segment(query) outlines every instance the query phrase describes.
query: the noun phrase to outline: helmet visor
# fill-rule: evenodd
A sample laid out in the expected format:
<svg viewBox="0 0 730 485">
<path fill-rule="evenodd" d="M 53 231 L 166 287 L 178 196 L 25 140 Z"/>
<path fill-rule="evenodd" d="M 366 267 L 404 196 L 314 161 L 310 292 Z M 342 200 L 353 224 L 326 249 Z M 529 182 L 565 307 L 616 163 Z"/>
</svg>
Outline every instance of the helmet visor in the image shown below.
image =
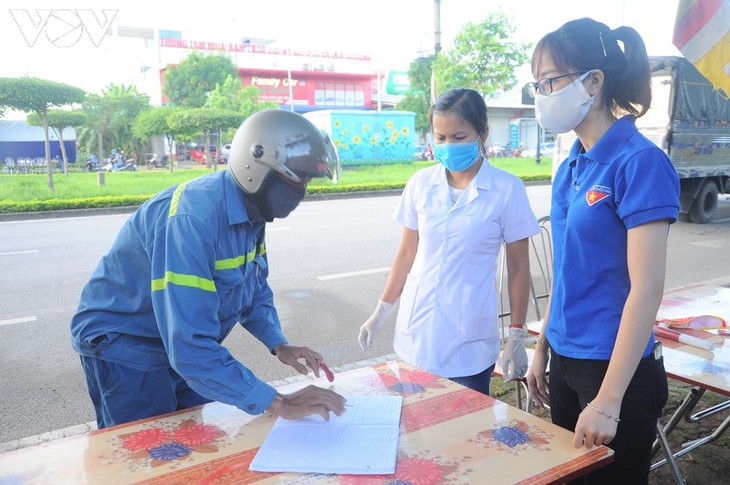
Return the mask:
<svg viewBox="0 0 730 485">
<path fill-rule="evenodd" d="M 337 183 L 340 173 L 340 163 L 336 148 L 332 142 L 331 138 L 324 131 L 320 131 L 322 138 L 319 140 L 311 140 L 307 137 L 287 143 L 285 148 L 286 154 L 286 167 L 300 177 L 310 178 L 327 177 Z"/>
</svg>

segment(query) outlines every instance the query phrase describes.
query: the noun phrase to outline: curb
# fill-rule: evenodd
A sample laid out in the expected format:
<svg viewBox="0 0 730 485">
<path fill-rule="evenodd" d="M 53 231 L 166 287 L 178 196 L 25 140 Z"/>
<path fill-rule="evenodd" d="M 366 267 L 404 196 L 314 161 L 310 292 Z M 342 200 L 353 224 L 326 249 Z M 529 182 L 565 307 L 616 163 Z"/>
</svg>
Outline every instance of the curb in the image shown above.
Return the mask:
<svg viewBox="0 0 730 485">
<path fill-rule="evenodd" d="M 50 219 L 74 217 L 82 217 L 98 215 L 125 214 L 134 212 L 139 206 L 123 206 L 119 207 L 96 208 L 82 209 L 74 209 L 51 211 L 23 212 L 4 214 L 0 214 L 0 222 L 8 222 L 43 219 Z"/>
<path fill-rule="evenodd" d="M 89 432 L 97 429 L 96 421 L 89 422 L 18 439 L 9 441 L 4 443 L 0 443 L 0 453 L 6 453 L 37 445 L 54 440 L 73 436 Z M 383 363 L 397 359 L 396 353 L 385 355 L 340 366 L 331 369 L 335 373 L 347 371 L 380 363 Z M 298 374 L 294 376 L 269 382 L 274 387 L 280 387 L 286 385 L 304 381 L 311 378 Z"/>
</svg>

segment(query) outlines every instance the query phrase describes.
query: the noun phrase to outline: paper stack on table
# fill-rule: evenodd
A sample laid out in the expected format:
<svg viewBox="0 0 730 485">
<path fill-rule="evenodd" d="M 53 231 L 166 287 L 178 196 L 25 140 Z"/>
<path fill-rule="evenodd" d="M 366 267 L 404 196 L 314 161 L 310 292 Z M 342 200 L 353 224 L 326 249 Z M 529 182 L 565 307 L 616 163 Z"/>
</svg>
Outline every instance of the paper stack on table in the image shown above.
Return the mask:
<svg viewBox="0 0 730 485">
<path fill-rule="evenodd" d="M 252 471 L 275 472 L 356 474 L 393 474 L 395 469 L 399 440 L 399 429 L 402 400 L 401 396 L 348 396 L 346 412 L 340 417 L 332 415 L 328 423 L 317 415 L 295 420 L 278 418 L 250 465 Z"/>
</svg>

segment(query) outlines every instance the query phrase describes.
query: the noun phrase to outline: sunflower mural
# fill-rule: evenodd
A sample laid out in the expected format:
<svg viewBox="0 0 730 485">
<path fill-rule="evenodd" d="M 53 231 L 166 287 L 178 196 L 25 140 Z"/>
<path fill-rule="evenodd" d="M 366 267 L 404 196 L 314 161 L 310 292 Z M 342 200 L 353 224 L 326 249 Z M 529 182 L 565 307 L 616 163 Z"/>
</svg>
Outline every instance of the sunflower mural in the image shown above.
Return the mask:
<svg viewBox="0 0 730 485">
<path fill-rule="evenodd" d="M 352 110 L 323 110 L 306 114 L 316 125 L 330 133 L 343 165 L 358 165 L 388 161 L 396 161 L 401 162 L 414 160 L 415 138 L 415 113 L 400 111 L 376 112 Z"/>
</svg>

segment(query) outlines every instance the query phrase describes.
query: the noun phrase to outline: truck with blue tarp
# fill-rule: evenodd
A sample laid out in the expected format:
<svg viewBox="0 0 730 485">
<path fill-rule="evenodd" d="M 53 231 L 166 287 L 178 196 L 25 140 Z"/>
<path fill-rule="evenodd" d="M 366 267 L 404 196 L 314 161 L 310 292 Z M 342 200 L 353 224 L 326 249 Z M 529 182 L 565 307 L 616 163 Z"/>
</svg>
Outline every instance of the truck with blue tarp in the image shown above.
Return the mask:
<svg viewBox="0 0 730 485">
<path fill-rule="evenodd" d="M 642 132 L 665 150 L 671 159 L 679 175 L 681 187 L 680 200 L 680 212 L 684 218 L 696 223 L 706 223 L 712 219 L 717 208 L 717 194 L 730 192 L 730 100 L 725 97 L 684 57 L 651 57 L 653 102 L 651 111 L 657 112 L 639 119 L 636 124 Z"/>
</svg>

